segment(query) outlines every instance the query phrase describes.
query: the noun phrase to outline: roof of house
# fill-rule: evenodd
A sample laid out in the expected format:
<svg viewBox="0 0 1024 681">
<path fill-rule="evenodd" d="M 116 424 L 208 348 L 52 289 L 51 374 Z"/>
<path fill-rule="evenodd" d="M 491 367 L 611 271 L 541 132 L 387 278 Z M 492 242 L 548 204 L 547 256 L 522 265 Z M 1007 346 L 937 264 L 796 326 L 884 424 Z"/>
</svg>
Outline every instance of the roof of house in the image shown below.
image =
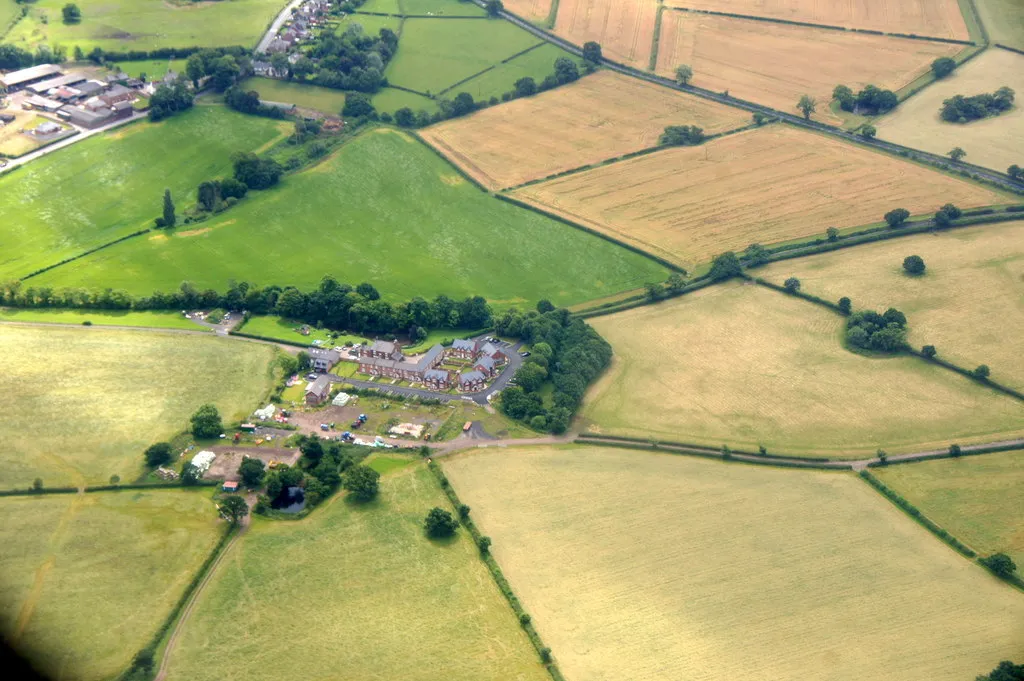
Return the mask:
<svg viewBox="0 0 1024 681">
<path fill-rule="evenodd" d="M 434 369 L 429 369 L 424 374 L 424 378 L 428 380 L 441 381 L 445 382 L 449 380 L 449 372 L 444 370 Z"/>
<path fill-rule="evenodd" d="M 331 383 L 330 378 L 326 375 L 321 375 L 308 386 L 306 392 L 307 394 L 312 393 L 319 395 L 323 395 L 329 392 Z"/>
<path fill-rule="evenodd" d="M 495 360 L 488 356 L 481 356 L 476 362 L 476 366 L 481 366 L 488 370 L 494 369 L 496 364 Z"/>
<path fill-rule="evenodd" d="M 476 342 L 471 340 L 457 339 L 453 341 L 452 348 L 464 350 L 475 351 L 476 347 Z"/>
<path fill-rule="evenodd" d="M 484 344 L 480 351 L 481 353 L 490 357 L 499 352 L 498 348 L 489 342 Z"/>
<path fill-rule="evenodd" d="M 64 72 L 59 66 L 52 64 L 44 64 L 8 73 L 0 78 L 0 83 L 8 87 L 14 86 L 43 77 L 54 75 L 59 75 Z"/>
<path fill-rule="evenodd" d="M 460 374 L 459 379 L 460 384 L 467 384 L 477 382 L 482 382 L 485 378 L 481 372 L 474 370 Z"/>
<path fill-rule="evenodd" d="M 341 357 L 340 353 L 332 349 L 320 348 L 312 348 L 308 350 L 308 354 L 313 358 L 320 359 L 325 359 L 334 362 L 338 362 Z"/>
<path fill-rule="evenodd" d="M 223 488 L 228 489 L 237 489 L 238 485 L 238 481 L 225 481 L 222 486 Z"/>
<path fill-rule="evenodd" d="M 365 364 L 415 373 L 422 373 L 432 366 L 437 358 L 444 353 L 444 348 L 439 344 L 434 346 L 420 357 L 416 362 L 405 360 L 385 359 L 369 357 L 360 358 L 361 363 Z"/>
<path fill-rule="evenodd" d="M 400 349 L 396 343 L 388 341 L 375 340 L 370 346 L 370 350 L 374 352 L 379 352 L 387 354 L 390 354 L 395 351 Z"/>
</svg>

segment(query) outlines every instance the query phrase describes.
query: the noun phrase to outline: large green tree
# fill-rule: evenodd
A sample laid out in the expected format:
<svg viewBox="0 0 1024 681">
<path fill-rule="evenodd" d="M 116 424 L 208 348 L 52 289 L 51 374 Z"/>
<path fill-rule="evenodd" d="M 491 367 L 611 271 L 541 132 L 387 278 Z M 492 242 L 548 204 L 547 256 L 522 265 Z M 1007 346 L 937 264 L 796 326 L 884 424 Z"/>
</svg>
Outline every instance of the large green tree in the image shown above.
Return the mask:
<svg viewBox="0 0 1024 681">
<path fill-rule="evenodd" d="M 378 472 L 367 466 L 359 464 L 349 468 L 342 477 L 343 487 L 358 501 L 366 502 L 375 498 L 379 490 L 379 480 L 380 476 Z"/>
<path fill-rule="evenodd" d="M 437 506 L 429 511 L 423 524 L 428 535 L 433 538 L 441 538 L 453 536 L 458 528 L 458 523 L 450 512 L 443 510 Z"/>
<path fill-rule="evenodd" d="M 212 404 L 204 404 L 191 416 L 191 432 L 196 438 L 205 439 L 216 438 L 223 432 L 223 426 L 220 415 L 216 407 Z"/>
<path fill-rule="evenodd" d="M 144 454 L 147 465 L 151 467 L 161 466 L 172 461 L 173 454 L 172 449 L 170 444 L 166 442 L 160 442 L 152 445 L 145 450 Z"/>
<path fill-rule="evenodd" d="M 237 525 L 248 513 L 248 507 L 245 501 L 241 496 L 235 495 L 230 495 L 221 500 L 220 511 L 222 515 L 230 521 L 233 525 Z"/>
</svg>

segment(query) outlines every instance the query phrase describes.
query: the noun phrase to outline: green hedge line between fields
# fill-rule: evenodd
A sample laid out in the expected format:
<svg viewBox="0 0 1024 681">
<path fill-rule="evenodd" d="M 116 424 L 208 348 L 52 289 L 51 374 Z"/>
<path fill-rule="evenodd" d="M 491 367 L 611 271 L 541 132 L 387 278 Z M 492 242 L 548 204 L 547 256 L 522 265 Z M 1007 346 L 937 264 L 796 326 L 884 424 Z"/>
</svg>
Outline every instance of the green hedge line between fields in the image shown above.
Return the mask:
<svg viewBox="0 0 1024 681">
<path fill-rule="evenodd" d="M 1019 49 L 998 43 L 995 43 L 995 47 L 1012 52 L 1022 55 L 1024 55 L 1024 50 Z"/>
<path fill-rule="evenodd" d="M 208 480 L 199 480 L 189 485 L 185 485 L 180 482 L 143 482 L 103 485 L 85 488 L 84 492 L 88 493 L 124 490 L 155 489 L 173 489 L 197 487 L 197 488 L 208 487 L 216 487 L 222 484 L 220 481 Z"/>
<path fill-rule="evenodd" d="M 974 375 L 972 371 L 946 360 L 942 359 L 937 356 L 930 357 L 926 356 L 919 350 L 912 348 L 907 348 L 908 353 L 924 360 L 960 374 L 972 380 L 981 385 L 985 386 L 1021 401 L 1024 401 L 1024 394 L 989 378 L 980 378 Z"/>
<path fill-rule="evenodd" d="M 932 455 L 921 456 L 913 459 L 889 459 L 884 463 L 878 461 L 867 464 L 868 468 L 883 468 L 895 465 L 954 458 L 961 458 L 1000 452 L 1024 450 L 1024 444 L 1010 444 L 982 445 L 966 445 L 961 448 L 961 453 L 955 456 L 948 451 L 937 452 Z"/>
<path fill-rule="evenodd" d="M 743 278 L 749 281 L 787 295 L 803 299 L 807 301 L 827 308 L 832 311 L 845 316 L 837 303 L 832 302 L 815 295 L 798 290 L 794 291 L 790 291 L 784 287 L 760 278 L 744 274 Z"/>
<path fill-rule="evenodd" d="M 432 145 L 426 142 L 417 131 L 409 129 L 401 129 L 405 132 L 413 136 L 419 142 L 441 159 L 461 176 L 484 193 L 491 194 L 490 190 L 477 180 L 448 158 L 439 150 Z"/>
<path fill-rule="evenodd" d="M 613 441 L 624 441 L 650 445 L 657 447 L 662 445 L 704 451 L 714 454 L 721 454 L 721 449 L 709 446 L 671 440 L 656 440 L 649 438 L 642 438 L 626 436 L 608 435 L 584 431 L 578 436 L 590 439 Z M 789 454 L 764 454 L 742 449 L 730 448 L 731 453 L 767 459 L 795 460 L 823 463 L 849 463 L 844 460 L 836 460 L 828 457 L 808 456 L 800 456 Z"/>
<path fill-rule="evenodd" d="M 25 489 L 13 489 L 0 491 L 0 497 L 15 496 L 41 496 L 51 494 L 71 494 L 79 492 L 78 488 L 72 487 L 59 487 L 55 488 L 44 488 L 40 490 L 36 490 L 31 488 Z"/>
<path fill-rule="evenodd" d="M 976 552 L 921 513 L 916 507 L 868 471 L 863 469 L 858 475 L 894 504 L 952 548 L 965 557 L 973 559 L 977 556 Z"/>
<path fill-rule="evenodd" d="M 44 267 L 20 278 L 21 281 L 29 279 L 61 266 L 95 253 L 106 248 L 108 248 L 122 242 L 142 235 L 150 232 L 152 230 L 148 229 L 139 230 L 130 234 L 83 252 L 77 255 L 63 260 L 55 264 Z"/>
<path fill-rule="evenodd" d="M 566 681 L 555 661 L 545 661 L 545 657 L 550 658 L 551 652 L 546 646 L 530 620 L 527 613 L 505 577 L 500 567 L 489 550 L 480 550 L 480 557 L 488 568 L 499 589 L 505 597 L 544 665 L 554 681 Z M 445 493 L 455 512 L 455 517 L 460 517 L 459 509 L 463 504 L 438 464 L 434 461 L 429 461 L 428 467 Z M 469 532 L 475 545 L 479 548 L 482 535 L 471 516 L 460 521 Z"/>
<path fill-rule="evenodd" d="M 581 435 L 573 444 L 654 452 L 711 459 L 727 462 L 788 468 L 827 470 L 852 470 L 852 464 L 847 462 L 834 462 L 830 464 L 815 459 L 798 460 L 777 458 L 744 452 L 731 451 L 728 457 L 720 450 L 699 450 L 662 443 L 620 442 L 598 439 L 591 440 Z"/>
<path fill-rule="evenodd" d="M 241 331 L 232 330 L 228 332 L 230 336 L 235 336 L 257 340 L 266 341 L 303 349 L 309 349 L 313 346 L 307 345 L 303 345 L 289 341 L 256 334 L 245 333 Z"/>
</svg>

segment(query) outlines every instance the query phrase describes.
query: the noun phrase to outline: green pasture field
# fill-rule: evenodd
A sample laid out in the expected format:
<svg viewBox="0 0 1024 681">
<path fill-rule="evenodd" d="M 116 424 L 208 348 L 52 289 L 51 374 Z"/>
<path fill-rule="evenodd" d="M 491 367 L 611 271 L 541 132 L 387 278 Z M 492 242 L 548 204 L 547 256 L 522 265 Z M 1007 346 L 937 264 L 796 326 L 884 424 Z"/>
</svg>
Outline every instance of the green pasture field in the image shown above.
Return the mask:
<svg viewBox="0 0 1024 681">
<path fill-rule="evenodd" d="M 1024 506 L 1024 451 L 1009 452 L 923 462 L 872 469 L 874 474 L 949 532 L 984 556 L 1001 551 L 1010 555 L 1018 566 L 1018 574 L 1024 574 L 1024 531 L 1021 526 L 1021 510 Z"/>
<path fill-rule="evenodd" d="M 167 59 L 160 60 L 126 61 L 117 63 L 117 68 L 130 76 L 137 78 L 144 74 L 149 82 L 161 78 L 169 71 L 173 71 L 179 74 L 183 74 L 186 66 L 186 60 L 178 59 L 171 60 Z"/>
<path fill-rule="evenodd" d="M 855 309 L 873 308 L 882 311 L 893 306 L 908 315 L 909 342 L 916 347 L 933 344 L 940 356 L 971 369 L 981 364 L 989 365 L 993 378 L 1024 392 L 1024 362 L 1021 358 L 1024 329 L 1024 220 L 915 236 L 863 245 L 855 248 L 776 263 L 759 270 L 760 275 L 780 285 L 792 275 L 801 280 L 802 290 L 832 300 L 850 296 Z M 914 254 L 923 257 L 927 272 L 921 277 L 908 276 L 901 267 L 904 257 Z"/>
<path fill-rule="evenodd" d="M 390 83 L 428 94 L 436 94 L 459 81 L 474 74 L 540 42 L 537 38 L 508 22 L 472 19 L 435 20 L 431 19 L 407 19 L 403 24 L 400 47 L 384 72 Z"/>
<path fill-rule="evenodd" d="M 2 38 L 15 18 L 21 14 L 21 5 L 17 4 L 14 0 L 0 0 L 0 38 Z"/>
<path fill-rule="evenodd" d="M 382 28 L 388 28 L 397 34 L 400 34 L 402 19 L 398 17 L 392 17 L 378 16 L 367 14 L 352 14 L 346 16 L 339 21 L 335 32 L 340 35 L 352 24 L 358 24 L 362 27 L 365 34 L 371 36 L 377 36 Z"/>
<path fill-rule="evenodd" d="M 240 86 L 247 91 L 255 90 L 259 93 L 262 100 L 293 104 L 300 107 L 312 109 L 335 116 L 339 116 L 345 101 L 345 94 L 340 91 L 316 86 L 259 77 L 252 77 L 241 82 Z"/>
<path fill-rule="evenodd" d="M 276 351 L 271 346 L 209 336 L 103 328 L 26 327 L 0 323 L 0 391 L 8 400 L 0 425 L 1 457 L 0 488 L 27 488 L 37 476 L 48 486 L 106 484 L 112 474 L 131 482 L 142 472 L 142 451 L 152 443 L 169 438 L 187 428 L 189 416 L 203 403 L 214 402 L 227 422 L 245 418 L 269 392 L 273 381 L 270 365 Z"/>
<path fill-rule="evenodd" d="M 285 5 L 284 0 L 232 0 L 228 2 L 206 2 L 199 4 L 186 0 L 81 0 L 77 2 L 82 12 L 82 22 L 72 25 L 63 23 L 61 10 L 66 0 L 36 0 L 30 7 L 29 15 L 20 21 L 4 40 L 26 48 L 41 44 L 62 45 L 70 51 L 76 46 L 87 52 L 96 47 L 111 51 L 148 50 L 165 47 L 217 46 L 238 45 L 253 47 L 276 15 Z"/>
<path fill-rule="evenodd" d="M 372 454 L 364 463 L 382 475 L 386 475 L 409 465 L 416 461 L 416 457 L 376 454 Z"/>
<path fill-rule="evenodd" d="M 910 356 L 866 357 L 843 348 L 844 318 L 817 305 L 751 284 L 728 283 L 660 304 L 589 320 L 596 330 L 611 343 L 616 355 L 612 366 L 588 397 L 584 413 L 589 429 L 605 433 L 755 450 L 762 443 L 770 452 L 849 458 L 873 457 L 879 447 L 890 453 L 944 448 L 948 443 L 1004 440 L 1024 434 L 1024 418 L 1020 403 L 957 374 Z"/>
<path fill-rule="evenodd" d="M 388 87 L 382 89 L 372 97 L 372 103 L 378 112 L 385 112 L 392 113 L 406 106 L 415 112 L 423 110 L 433 113 L 437 111 L 439 107 L 436 101 L 421 95 Z"/>
<path fill-rule="evenodd" d="M 401 0 L 368 0 L 358 8 L 358 12 L 367 12 L 399 15 L 403 13 L 401 9 Z"/>
<path fill-rule="evenodd" d="M 205 331 L 203 327 L 185 318 L 178 312 L 147 311 L 93 310 L 61 309 L 25 309 L 0 307 L 0 322 L 25 322 L 81 325 L 86 320 L 97 326 L 123 326 L 182 329 L 197 331 Z"/>
<path fill-rule="evenodd" d="M 238 679 L 257 681 L 285 678 L 337 678 L 341 669 L 346 679 L 400 679 L 404 681 L 480 681 L 489 680 L 544 681 L 549 676 L 479 557 L 477 549 L 463 529 L 453 541 L 432 542 L 424 535 L 422 520 L 431 507 L 448 508 L 448 502 L 424 464 L 418 462 L 382 477 L 379 500 L 361 506 L 338 496 L 300 522 L 274 522 L 255 517 L 250 528 L 227 556 L 198 602 L 169 659 L 168 681 Z"/>
<path fill-rule="evenodd" d="M 191 111 L 155 124 L 145 122 L 133 123 L 113 131 L 97 135 L 39 159 L 13 173 L 0 177 L 0 280 L 20 277 L 141 229 L 152 227 L 154 218 L 161 214 L 163 191 L 169 187 L 180 211 L 194 201 L 196 188 L 201 181 L 230 174 L 232 152 L 257 149 L 293 132 L 291 123 L 238 114 L 220 106 L 197 106 Z"/>
<path fill-rule="evenodd" d="M 174 489 L 153 491 L 132 490 L 87 494 L 0 499 L 0 536 L 6 548 L 0 560 L 0 620 L 9 643 L 24 651 L 49 677 L 77 681 L 113 679 L 128 665 L 133 655 L 149 641 L 223 532 L 208 491 Z"/>
<path fill-rule="evenodd" d="M 896 679 L 964 680 L 1021 651 L 1024 598 L 976 564 L 961 557 L 851 473 L 796 471 L 610 448 L 569 446 L 478 450 L 442 460 L 445 472 L 482 532 L 493 539 L 492 551 L 567 679 L 628 679 L 632 681 L 826 678 L 835 681 L 889 681 Z"/>
<path fill-rule="evenodd" d="M 505 63 L 498 65 L 493 69 L 453 88 L 446 96 L 452 96 L 461 92 L 468 92 L 478 101 L 487 100 L 491 97 L 499 97 L 506 92 L 513 91 L 515 82 L 524 77 L 532 77 L 539 84 L 547 76 L 553 73 L 555 60 L 561 57 L 573 57 L 559 47 L 546 43 Z"/>
<path fill-rule="evenodd" d="M 1024 49 L 1024 0 L 975 0 L 979 13 L 992 41 L 1020 49 Z"/>
<path fill-rule="evenodd" d="M 588 234 L 495 199 L 477 189 L 434 153 L 405 133 L 381 128 L 356 137 L 315 168 L 284 178 L 280 187 L 248 197 L 233 209 L 191 229 L 164 237 L 132 239 L 41 275 L 35 285 L 123 288 L 136 295 L 177 288 L 185 278 L 202 288 L 225 289 L 230 280 L 315 288 L 328 273 L 348 283 L 372 282 L 389 301 L 418 297 L 483 295 L 494 305 L 532 304 L 543 297 L 563 306 L 665 279 L 668 273 L 657 263 Z"/>
<path fill-rule="evenodd" d="M 237 331 L 300 345 L 311 345 L 314 340 L 340 345 L 347 341 L 356 342 L 363 342 L 363 337 L 344 335 L 332 340 L 331 331 L 310 326 L 309 336 L 301 334 L 298 330 L 304 323 L 272 315 L 251 316 Z"/>
<path fill-rule="evenodd" d="M 399 0 L 405 15 L 426 15 L 430 14 L 438 16 L 481 17 L 486 15 L 486 11 L 472 2 L 456 0 Z"/>
</svg>

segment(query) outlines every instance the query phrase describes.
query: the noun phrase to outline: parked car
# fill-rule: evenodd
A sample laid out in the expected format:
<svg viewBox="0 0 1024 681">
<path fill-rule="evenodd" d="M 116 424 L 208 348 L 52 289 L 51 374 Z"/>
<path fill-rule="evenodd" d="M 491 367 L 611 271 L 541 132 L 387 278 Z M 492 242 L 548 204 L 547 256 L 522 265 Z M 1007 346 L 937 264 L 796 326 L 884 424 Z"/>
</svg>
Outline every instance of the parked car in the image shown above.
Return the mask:
<svg viewBox="0 0 1024 681">
<path fill-rule="evenodd" d="M 524 352 L 520 352 L 519 355 L 524 358 L 529 357 L 531 354 L 531 352 L 527 351 L 522 351 Z"/>
</svg>

